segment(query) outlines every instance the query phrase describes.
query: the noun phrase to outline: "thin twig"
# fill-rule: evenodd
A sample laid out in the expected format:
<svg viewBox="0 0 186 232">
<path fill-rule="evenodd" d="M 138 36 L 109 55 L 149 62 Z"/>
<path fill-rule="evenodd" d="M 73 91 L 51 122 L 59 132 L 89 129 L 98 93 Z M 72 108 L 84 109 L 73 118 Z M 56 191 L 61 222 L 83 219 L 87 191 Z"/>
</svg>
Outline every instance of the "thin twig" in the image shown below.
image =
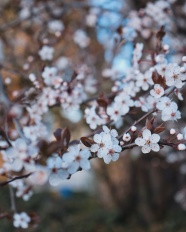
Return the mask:
<svg viewBox="0 0 186 232">
<path fill-rule="evenodd" d="M 0 186 L 4 186 L 8 184 L 13 181 L 20 179 L 28 178 L 32 173 L 33 175 L 33 172 L 29 172 L 31 173 L 25 174 L 27 175 L 17 176 L 7 181 L 1 182 L 0 181 Z"/>
</svg>

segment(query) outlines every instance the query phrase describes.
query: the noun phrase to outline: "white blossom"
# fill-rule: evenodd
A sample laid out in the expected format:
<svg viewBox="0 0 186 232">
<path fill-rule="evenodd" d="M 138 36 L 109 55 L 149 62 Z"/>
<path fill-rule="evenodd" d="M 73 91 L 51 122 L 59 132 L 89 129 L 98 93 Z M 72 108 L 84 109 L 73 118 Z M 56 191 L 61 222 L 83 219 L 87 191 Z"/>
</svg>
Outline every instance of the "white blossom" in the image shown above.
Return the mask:
<svg viewBox="0 0 186 232">
<path fill-rule="evenodd" d="M 168 64 L 166 69 L 165 76 L 166 80 L 166 84 L 169 86 L 174 86 L 178 88 L 181 88 L 183 86 L 183 82 L 182 81 L 186 79 L 185 75 L 181 72 L 181 67 L 176 64 L 172 63 L 174 64 Z"/>
<path fill-rule="evenodd" d="M 20 213 L 14 213 L 13 218 L 13 224 L 16 228 L 20 228 L 19 227 L 24 229 L 28 228 L 29 224 L 29 223 L 31 220 L 31 218 L 26 214 L 28 213 L 22 212 Z"/>
<path fill-rule="evenodd" d="M 158 98 L 159 98 L 164 95 L 164 89 L 161 85 L 157 84 L 155 84 L 154 87 L 155 88 L 151 90 L 150 93 L 153 97 Z"/>
<path fill-rule="evenodd" d="M 129 133 L 125 133 L 123 136 L 123 140 L 127 142 L 131 140 L 131 135 Z"/>
<path fill-rule="evenodd" d="M 90 39 L 87 35 L 86 32 L 80 29 L 79 29 L 74 33 L 74 37 L 73 38 L 75 43 L 77 44 L 82 48 L 86 48 L 90 43 Z"/>
<path fill-rule="evenodd" d="M 41 59 L 45 61 L 46 60 L 52 60 L 53 58 L 54 52 L 54 48 L 50 47 L 51 46 L 44 45 L 39 51 L 38 53 Z"/>
<path fill-rule="evenodd" d="M 147 129 L 145 129 L 142 133 L 143 138 L 136 138 L 135 143 L 139 146 L 143 148 L 141 149 L 143 153 L 148 153 L 152 150 L 156 152 L 157 152 L 161 149 L 160 148 L 158 143 L 160 139 L 160 136 L 157 134 L 151 134 L 151 131 Z"/>
<path fill-rule="evenodd" d="M 166 107 L 166 108 L 162 110 L 162 120 L 165 121 L 171 120 L 175 121 L 173 120 L 177 121 L 177 119 L 180 119 L 181 118 L 181 114 L 176 103 L 174 102 L 172 102 L 169 107 Z"/>
<path fill-rule="evenodd" d="M 91 154 L 89 150 L 86 148 L 80 150 L 80 145 L 73 145 L 75 146 L 70 146 L 68 150 L 63 156 L 63 160 L 67 163 L 69 164 L 68 171 L 70 174 L 74 174 L 80 168 L 86 170 L 90 169 L 90 165 L 89 158 Z"/>
<path fill-rule="evenodd" d="M 186 148 L 185 144 L 181 144 L 181 142 L 178 146 L 178 150 L 186 150 Z"/>
</svg>

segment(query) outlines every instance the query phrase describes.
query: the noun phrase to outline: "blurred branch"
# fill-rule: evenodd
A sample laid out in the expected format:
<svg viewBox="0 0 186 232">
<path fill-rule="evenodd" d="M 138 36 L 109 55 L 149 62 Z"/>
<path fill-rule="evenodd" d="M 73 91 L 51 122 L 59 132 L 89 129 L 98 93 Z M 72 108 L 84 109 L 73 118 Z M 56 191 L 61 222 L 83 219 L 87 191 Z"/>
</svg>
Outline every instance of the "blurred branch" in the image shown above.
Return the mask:
<svg viewBox="0 0 186 232">
<path fill-rule="evenodd" d="M 28 178 L 32 173 L 33 175 L 33 172 L 31 172 L 25 175 L 17 176 L 7 181 L 1 182 L 0 183 L 0 187 L 4 186 L 12 182 L 13 181 L 20 179 Z"/>
</svg>

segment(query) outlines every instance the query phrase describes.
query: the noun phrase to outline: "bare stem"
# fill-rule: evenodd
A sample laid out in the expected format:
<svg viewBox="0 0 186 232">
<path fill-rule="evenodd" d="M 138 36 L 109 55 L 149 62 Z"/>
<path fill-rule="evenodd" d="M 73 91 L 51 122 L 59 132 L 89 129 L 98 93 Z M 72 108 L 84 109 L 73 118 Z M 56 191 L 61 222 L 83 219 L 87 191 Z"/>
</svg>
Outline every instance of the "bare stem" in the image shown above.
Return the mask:
<svg viewBox="0 0 186 232">
<path fill-rule="evenodd" d="M 10 197 L 11 205 L 11 210 L 14 212 L 16 212 L 16 208 L 15 199 L 13 187 L 10 185 L 9 186 Z"/>
</svg>

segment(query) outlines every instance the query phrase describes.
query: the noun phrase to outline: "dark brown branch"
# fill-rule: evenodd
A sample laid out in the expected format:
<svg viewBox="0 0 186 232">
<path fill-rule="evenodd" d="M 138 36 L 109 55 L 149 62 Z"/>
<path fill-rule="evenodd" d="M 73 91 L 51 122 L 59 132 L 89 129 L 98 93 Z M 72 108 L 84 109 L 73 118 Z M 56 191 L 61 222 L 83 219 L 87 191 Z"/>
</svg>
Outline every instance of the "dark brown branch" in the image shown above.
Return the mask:
<svg viewBox="0 0 186 232">
<path fill-rule="evenodd" d="M 31 173 L 25 174 L 27 175 L 17 176 L 7 181 L 1 182 L 0 181 L 0 186 L 4 186 L 8 184 L 13 181 L 20 179 L 28 178 L 32 173 L 33 175 L 33 172 L 29 172 Z"/>
</svg>

